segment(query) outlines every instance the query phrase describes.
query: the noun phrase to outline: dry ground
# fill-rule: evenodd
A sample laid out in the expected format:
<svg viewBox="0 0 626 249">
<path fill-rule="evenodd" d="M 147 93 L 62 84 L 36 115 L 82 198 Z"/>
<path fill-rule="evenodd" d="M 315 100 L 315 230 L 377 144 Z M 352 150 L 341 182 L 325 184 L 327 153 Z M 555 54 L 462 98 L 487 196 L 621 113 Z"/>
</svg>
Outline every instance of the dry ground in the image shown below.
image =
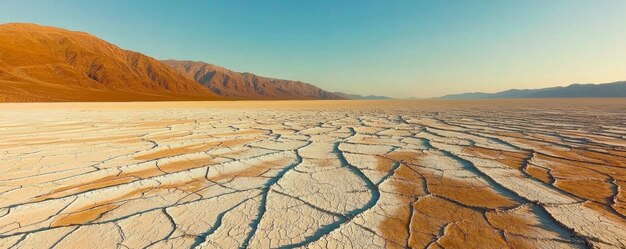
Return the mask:
<svg viewBox="0 0 626 249">
<path fill-rule="evenodd" d="M 322 101 L 210 102 L 0 104 L 0 248 L 295 248 L 538 248 L 625 248 L 626 242 L 626 99 L 577 100 L 412 101 Z"/>
</svg>

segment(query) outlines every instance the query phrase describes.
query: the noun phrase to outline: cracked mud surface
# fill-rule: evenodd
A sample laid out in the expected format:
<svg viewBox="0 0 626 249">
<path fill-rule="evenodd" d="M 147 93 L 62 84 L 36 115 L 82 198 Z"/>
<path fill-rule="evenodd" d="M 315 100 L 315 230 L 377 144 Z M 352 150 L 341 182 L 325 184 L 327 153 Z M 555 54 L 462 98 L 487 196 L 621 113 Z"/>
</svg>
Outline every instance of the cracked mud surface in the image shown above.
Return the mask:
<svg viewBox="0 0 626 249">
<path fill-rule="evenodd" d="M 0 104 L 0 248 L 71 248 L 89 245 L 93 248 L 499 248 L 626 248 L 626 100 L 503 100 L 499 101 L 325 101 L 120 103 Z"/>
</svg>

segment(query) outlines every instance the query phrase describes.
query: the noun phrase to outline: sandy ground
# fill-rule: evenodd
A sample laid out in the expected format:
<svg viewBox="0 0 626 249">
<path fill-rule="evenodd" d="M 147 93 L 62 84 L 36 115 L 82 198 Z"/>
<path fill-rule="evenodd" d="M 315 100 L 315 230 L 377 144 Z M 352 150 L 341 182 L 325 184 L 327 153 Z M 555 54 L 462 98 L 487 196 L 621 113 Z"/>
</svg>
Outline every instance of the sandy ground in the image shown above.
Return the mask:
<svg viewBox="0 0 626 249">
<path fill-rule="evenodd" d="M 626 99 L 521 100 L 447 101 L 265 101 L 110 103 L 36 103 L 0 104 L 0 248 L 115 248 L 508 248 L 626 248 Z"/>
</svg>

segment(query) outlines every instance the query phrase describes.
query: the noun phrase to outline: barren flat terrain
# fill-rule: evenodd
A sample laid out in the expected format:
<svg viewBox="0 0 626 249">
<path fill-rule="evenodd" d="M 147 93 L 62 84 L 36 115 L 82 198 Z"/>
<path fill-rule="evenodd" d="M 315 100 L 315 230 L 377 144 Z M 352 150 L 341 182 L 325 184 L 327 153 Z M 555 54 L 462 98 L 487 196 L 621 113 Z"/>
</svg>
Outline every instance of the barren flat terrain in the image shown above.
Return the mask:
<svg viewBox="0 0 626 249">
<path fill-rule="evenodd" d="M 626 99 L 584 99 L 568 100 L 530 99 L 525 100 L 441 101 L 290 101 L 209 102 L 0 104 L 0 248 L 434 248 L 626 248 Z"/>
</svg>

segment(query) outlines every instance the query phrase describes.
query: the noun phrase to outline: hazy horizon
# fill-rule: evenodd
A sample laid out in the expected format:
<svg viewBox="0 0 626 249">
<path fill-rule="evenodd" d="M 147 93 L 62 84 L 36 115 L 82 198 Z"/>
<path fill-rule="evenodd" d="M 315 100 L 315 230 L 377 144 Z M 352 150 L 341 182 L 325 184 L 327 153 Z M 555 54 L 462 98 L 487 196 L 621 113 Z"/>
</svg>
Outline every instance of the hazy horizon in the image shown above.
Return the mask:
<svg viewBox="0 0 626 249">
<path fill-rule="evenodd" d="M 272 77 L 308 82 L 327 90 L 366 95 L 384 95 L 394 97 L 430 97 L 467 92 L 497 92 L 513 88 L 524 89 L 569 85 L 575 83 L 603 83 L 626 80 L 626 29 L 622 12 L 626 7 L 626 1 L 515 1 L 455 2 L 397 1 L 392 5 L 374 1 L 358 3 L 321 1 L 221 2 L 176 2 L 164 1 L 136 2 L 114 1 L 105 3 L 74 1 L 22 1 L 5 1 L 0 12 L 0 23 L 27 22 L 88 32 L 126 49 L 134 50 L 159 59 L 170 59 L 204 61 L 234 70 Z"/>
</svg>

